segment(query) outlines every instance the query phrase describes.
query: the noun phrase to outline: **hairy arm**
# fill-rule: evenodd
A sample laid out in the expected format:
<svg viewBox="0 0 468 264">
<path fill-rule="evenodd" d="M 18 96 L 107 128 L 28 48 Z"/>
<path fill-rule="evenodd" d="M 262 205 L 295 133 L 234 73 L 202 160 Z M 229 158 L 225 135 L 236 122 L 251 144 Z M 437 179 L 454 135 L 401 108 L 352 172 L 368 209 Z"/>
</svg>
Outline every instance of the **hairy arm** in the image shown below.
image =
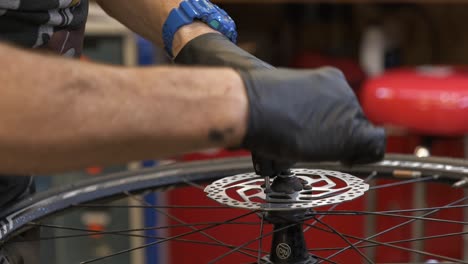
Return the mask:
<svg viewBox="0 0 468 264">
<path fill-rule="evenodd" d="M 133 160 L 164 157 L 203 148 L 232 146 L 240 143 L 245 132 L 247 113 L 247 101 L 242 80 L 235 71 L 223 68 L 215 69 L 201 68 L 155 67 L 142 69 L 107 66 L 32 53 L 0 44 L 0 56 L 5 67 L 0 72 L 0 164 L 0 173 L 47 173 L 75 169 L 94 164 L 108 165 Z"/>
<path fill-rule="evenodd" d="M 122 23 L 135 32 L 148 39 L 158 46 L 163 47 L 162 34 L 162 28 L 165 21 L 171 10 L 179 5 L 182 0 L 101 0 L 97 0 L 100 6 L 110 15 Z M 196 37 L 206 33 L 218 33 L 202 22 L 196 22 L 182 27 L 175 33 L 173 44 L 173 54 L 177 55 L 180 50 L 191 40 Z"/>
</svg>

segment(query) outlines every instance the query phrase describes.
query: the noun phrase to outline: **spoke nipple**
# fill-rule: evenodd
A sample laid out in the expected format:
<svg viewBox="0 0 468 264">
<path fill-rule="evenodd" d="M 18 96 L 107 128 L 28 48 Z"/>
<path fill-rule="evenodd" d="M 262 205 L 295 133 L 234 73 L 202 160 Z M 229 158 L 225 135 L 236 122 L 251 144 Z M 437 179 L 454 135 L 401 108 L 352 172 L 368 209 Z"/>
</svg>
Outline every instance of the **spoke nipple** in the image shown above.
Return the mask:
<svg viewBox="0 0 468 264">
<path fill-rule="evenodd" d="M 394 171 L 393 172 L 393 176 L 397 178 L 419 178 L 423 175 L 422 174 L 420 171 L 404 170 L 396 170 Z"/>
<path fill-rule="evenodd" d="M 463 188 L 468 186 L 468 178 L 465 178 L 453 184 L 452 187 L 457 188 Z"/>
</svg>

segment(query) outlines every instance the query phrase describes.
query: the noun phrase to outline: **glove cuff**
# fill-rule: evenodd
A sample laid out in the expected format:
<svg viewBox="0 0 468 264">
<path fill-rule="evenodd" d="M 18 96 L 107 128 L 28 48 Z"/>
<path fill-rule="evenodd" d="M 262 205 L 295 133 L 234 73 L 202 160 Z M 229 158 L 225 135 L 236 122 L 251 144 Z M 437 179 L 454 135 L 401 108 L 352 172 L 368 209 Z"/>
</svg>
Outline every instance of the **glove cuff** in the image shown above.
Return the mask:
<svg viewBox="0 0 468 264">
<path fill-rule="evenodd" d="M 273 68 L 272 66 L 260 60 L 254 56 L 243 50 L 224 36 L 218 33 L 208 33 L 197 37 L 188 42 L 174 59 L 175 63 L 179 64 L 192 65 L 217 66 L 225 66 L 240 69 L 267 68 Z"/>
<path fill-rule="evenodd" d="M 254 81 L 253 77 L 249 71 L 243 70 L 237 70 L 243 81 L 246 91 L 248 102 L 248 115 L 247 128 L 246 133 L 240 147 L 247 149 L 254 149 L 255 142 L 254 137 L 255 139 L 255 131 L 257 131 L 256 125 L 259 125 L 254 122 L 255 118 L 254 117 L 258 114 L 258 110 L 256 105 L 252 103 L 255 99 L 256 95 L 253 93 Z"/>
</svg>

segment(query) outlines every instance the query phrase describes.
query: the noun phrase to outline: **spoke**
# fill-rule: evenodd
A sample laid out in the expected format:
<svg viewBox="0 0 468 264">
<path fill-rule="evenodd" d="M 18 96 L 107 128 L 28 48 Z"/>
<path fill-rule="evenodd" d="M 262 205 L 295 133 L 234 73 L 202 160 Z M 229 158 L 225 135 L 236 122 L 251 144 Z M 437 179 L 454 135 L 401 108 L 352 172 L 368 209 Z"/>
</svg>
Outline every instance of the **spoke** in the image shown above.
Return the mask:
<svg viewBox="0 0 468 264">
<path fill-rule="evenodd" d="M 361 238 L 347 234 L 340 233 L 344 236 L 353 239 L 360 241 L 357 243 L 365 242 L 366 242 L 379 245 L 397 249 L 404 251 L 415 253 L 419 254 L 438 258 L 446 260 L 455 262 L 456 263 L 468 263 L 464 261 L 463 260 L 451 258 L 446 256 L 439 255 L 428 252 L 417 250 L 407 248 L 390 244 L 385 242 L 378 242 L 378 241 Z M 321 228 L 314 226 L 315 229 L 330 233 L 334 233 L 332 231 Z M 353 244 L 355 245 L 358 243 Z M 352 246 L 347 246 L 350 247 Z"/>
<path fill-rule="evenodd" d="M 55 225 L 34 223 L 35 222 L 31 222 L 27 225 L 31 225 L 44 228 L 50 228 L 64 230 L 78 231 L 85 232 L 89 232 L 84 234 L 77 234 L 65 236 L 43 237 L 42 240 L 49 239 L 69 238 L 99 235 L 112 235 L 116 234 L 117 235 L 130 232 L 137 232 L 151 230 L 156 230 L 174 228 L 192 226 L 192 225 L 197 226 L 202 226 L 218 224 L 235 225 L 258 225 L 258 223 L 250 222 L 232 222 L 228 223 L 220 222 L 208 222 L 188 224 L 181 224 L 166 226 L 158 226 L 141 228 L 131 229 L 116 230 L 106 231 L 99 231 L 87 229 Z M 138 236 L 133 234 L 125 234 L 131 236 Z M 27 242 L 23 240 L 19 242 Z M 34 240 L 26 240 L 28 241 L 36 241 Z"/>
<path fill-rule="evenodd" d="M 392 241 L 390 242 L 385 242 L 389 244 L 394 244 L 410 242 L 416 241 L 425 240 L 435 239 L 448 237 L 455 236 L 467 235 L 468 233 L 468 232 L 464 231 L 466 232 L 448 233 L 450 234 L 437 235 L 422 237 L 409 239 Z"/>
<path fill-rule="evenodd" d="M 376 171 L 374 171 L 363 181 L 367 183 L 369 182 L 373 179 L 378 175 L 378 172 Z M 331 211 L 337 208 L 341 203 L 338 203 L 329 208 L 327 211 Z M 306 232 L 312 227 L 307 226 L 304 230 L 304 232 Z M 325 214 L 323 215 L 322 215 L 317 219 L 321 220 L 326 216 Z M 310 225 L 314 225 L 317 224 L 317 220 L 316 220 Z"/>
<path fill-rule="evenodd" d="M 264 215 L 262 212 L 261 217 L 260 235 L 261 239 L 259 241 L 258 252 L 257 263 L 260 264 L 261 258 L 261 253 L 263 249 L 262 245 L 263 239 L 264 223 Z"/>
<path fill-rule="evenodd" d="M 108 232 L 114 232 L 118 233 L 127 232 L 131 232 L 151 230 L 164 229 L 193 226 L 202 226 L 218 224 L 235 225 L 258 225 L 258 222 L 230 222 L 226 223 L 223 221 L 219 222 L 201 222 L 189 224 L 179 224 L 163 226 L 158 226 L 139 228 L 131 229 L 127 229 L 111 231 L 105 231 Z M 41 224 L 33 222 L 27 224 L 42 227 L 59 229 L 72 230 L 88 232 L 95 232 L 94 230 L 88 229 L 70 227 L 58 225 L 45 224 Z"/>
<path fill-rule="evenodd" d="M 405 222 L 399 224 L 395 226 L 384 230 L 378 233 L 368 237 L 365 239 L 372 239 L 379 236 L 399 228 L 403 226 L 405 226 L 418 220 L 416 219 L 412 219 Z M 335 257 L 336 256 L 349 249 L 351 247 L 349 246 L 348 246 L 337 252 L 336 252 L 328 257 L 329 258 Z M 467 200 L 468 198 L 468 197 L 463 197 L 463 198 L 448 204 L 446 206 L 450 206 L 458 204 Z M 436 209 L 428 212 L 422 215 L 422 217 L 424 217 L 440 211 L 440 209 Z M 362 243 L 364 241 L 362 240 L 353 244 L 353 245 L 357 245 Z"/>
<path fill-rule="evenodd" d="M 119 236 L 132 237 L 148 238 L 157 239 L 165 239 L 166 237 L 153 236 L 149 235 L 144 235 L 127 233 L 125 232 L 140 231 L 146 230 L 152 228 L 133 229 L 118 231 L 103 232 L 86 229 L 75 228 L 69 227 L 59 227 L 51 225 L 38 224 L 34 223 L 34 226 L 50 228 L 55 228 L 68 230 L 88 232 L 90 233 L 83 234 L 69 235 L 49 237 L 41 237 L 37 239 L 17 240 L 10 242 L 13 243 L 19 243 L 37 241 L 49 240 L 62 239 L 83 237 L 97 235 L 104 235 L 106 234 Z M 236 246 L 230 245 L 222 245 L 218 243 L 186 239 L 182 239 L 173 239 L 174 242 L 180 242 L 213 246 L 232 248 Z M 258 252 L 258 249 L 244 248 L 244 250 L 256 253 Z M 263 251 L 262 254 L 266 254 L 268 253 Z M 225 224 L 231 224 L 230 222 Z M 215 222 L 212 223 L 215 224 Z"/>
<path fill-rule="evenodd" d="M 329 225 L 317 218 L 315 218 L 316 221 L 325 226 L 333 233 L 337 235 L 351 247 L 360 255 L 369 263 L 375 263 L 371 260 L 357 248 L 342 234 L 338 231 Z"/>
<path fill-rule="evenodd" d="M 233 253 L 237 250 L 241 248 L 244 248 L 250 244 L 254 243 L 256 241 L 264 238 L 265 237 L 270 236 L 275 233 L 291 227 L 298 224 L 299 223 L 294 223 L 292 224 L 291 224 L 264 234 L 260 237 L 258 237 L 249 241 L 248 241 L 234 249 L 210 261 L 209 264 L 211 264 L 215 263 L 220 260 Z M 317 256 L 314 257 L 318 257 L 317 258 L 330 263 L 336 264 L 336 262 Z"/>
<path fill-rule="evenodd" d="M 436 179 L 438 177 L 435 175 L 433 176 L 429 176 L 421 178 L 414 179 L 392 183 L 375 186 L 369 188 L 370 191 L 384 188 L 388 188 L 398 186 L 414 183 L 417 183 L 432 180 Z"/>
<path fill-rule="evenodd" d="M 234 249 L 233 249 L 229 251 L 209 262 L 211 264 L 211 263 L 215 263 L 220 260 L 231 254 L 236 252 L 236 251 L 253 243 L 260 239 L 262 239 L 267 236 L 270 236 L 276 232 L 286 229 L 295 225 L 297 225 L 297 223 L 295 223 L 277 229 L 267 233 L 260 237 L 255 238 L 242 244 Z"/>
<path fill-rule="evenodd" d="M 336 251 L 341 250 L 345 247 L 335 247 L 333 248 L 320 248 L 308 249 L 309 252 L 313 252 L 330 251 Z M 376 247 L 379 245 L 365 245 L 363 246 L 356 246 L 357 248 L 362 249 L 372 247 Z"/>
<path fill-rule="evenodd" d="M 438 235 L 428 236 L 416 238 L 401 240 L 399 240 L 387 242 L 384 243 L 392 244 L 396 244 L 409 242 L 434 239 L 449 237 L 454 236 L 459 236 L 468 234 L 468 231 L 463 231 L 465 232 L 447 233 L 449 234 Z"/>
<path fill-rule="evenodd" d="M 212 225 L 203 228 L 199 230 L 195 230 L 177 235 L 157 241 L 145 244 L 145 245 L 140 246 L 131 248 L 124 250 L 111 254 L 101 257 L 88 260 L 84 261 L 79 264 L 82 264 L 90 263 L 94 262 L 113 257 L 119 255 L 131 252 L 137 250 L 160 244 L 169 241 L 173 240 L 196 233 L 200 231 L 205 231 L 214 228 L 223 224 L 225 224 L 223 223 L 220 223 Z M 248 216 L 257 213 L 257 211 L 252 211 L 250 212 L 249 212 L 228 220 L 224 222 L 226 223 L 231 222 Z"/>
<path fill-rule="evenodd" d="M 378 173 L 377 171 L 373 171 L 369 176 L 368 175 L 364 181 L 366 183 L 368 183 L 375 178 L 378 174 Z"/>
<path fill-rule="evenodd" d="M 187 180 L 187 179 L 184 178 L 183 180 L 184 182 L 185 183 L 203 191 L 204 191 L 205 188 L 201 185 L 195 183 Z"/>
<path fill-rule="evenodd" d="M 313 226 L 317 224 L 319 221 L 320 220 L 324 218 L 326 216 L 331 214 L 326 214 L 329 212 L 333 210 L 341 204 L 339 203 L 334 205 L 330 208 L 324 213 L 320 215 L 320 216 L 316 218 L 314 217 L 315 220 L 314 221 L 311 225 Z M 304 230 L 304 232 L 305 232 L 311 229 L 311 226 L 307 226 Z"/>
<path fill-rule="evenodd" d="M 395 244 L 411 242 L 416 241 L 422 241 L 426 240 L 442 238 L 456 236 L 468 235 L 468 232 L 458 232 L 456 233 L 452 233 L 440 235 L 428 236 L 416 238 L 401 240 L 390 241 L 384 242 L 383 243 L 391 244 Z M 308 251 L 312 252 L 327 251 L 337 251 L 343 249 L 343 247 L 336 247 L 334 248 L 321 248 L 309 249 Z M 373 245 L 369 245 L 357 246 L 357 248 L 363 249 L 361 248 L 377 247 L 382 245 L 375 244 L 371 244 Z"/>
<path fill-rule="evenodd" d="M 96 204 L 82 204 L 78 205 L 73 205 L 74 207 L 91 208 L 149 208 L 170 209 L 232 209 L 232 207 L 224 206 L 196 206 L 174 205 L 169 205 L 163 206 L 157 205 L 116 205 Z"/>
<path fill-rule="evenodd" d="M 468 205 L 464 204 L 466 205 L 456 205 L 450 206 L 432 207 L 425 208 L 411 209 L 394 210 L 384 211 L 378 211 L 381 213 L 400 213 L 411 212 L 428 211 L 438 209 L 455 209 L 464 208 L 468 207 Z"/>
<path fill-rule="evenodd" d="M 453 206 L 448 206 L 430 207 L 426 208 L 410 209 L 388 210 L 386 211 L 382 211 L 370 212 L 373 213 L 404 213 L 419 212 L 435 210 L 459 209 L 467 208 L 468 206 L 468 205 L 455 205 Z M 331 211 L 326 210 L 328 211 L 313 211 L 314 214 L 321 215 L 333 214 L 358 215 L 364 215 L 369 212 L 367 211 L 361 211 L 343 210 Z"/>
<path fill-rule="evenodd" d="M 384 216 L 393 217 L 410 219 L 419 220 L 429 221 L 443 223 L 459 224 L 463 225 L 467 225 L 468 223 L 468 222 L 452 220 L 441 219 L 435 218 L 428 218 L 420 216 L 413 216 L 394 214 L 382 213 L 374 212 L 376 213 L 370 212 L 366 212 L 366 214 L 371 215 Z"/>
<path fill-rule="evenodd" d="M 315 256 L 314 257 L 321 260 L 321 261 L 325 261 L 329 263 L 336 264 L 338 263 L 335 262 L 322 257 L 318 256 L 313 255 Z"/>
<path fill-rule="evenodd" d="M 196 240 L 184 239 L 179 239 L 181 238 L 177 239 L 173 239 L 174 242 L 179 242 L 195 244 L 199 244 L 211 246 L 224 247 L 229 248 L 231 249 L 236 247 L 234 246 L 222 245 L 218 243 L 212 242 L 208 242 Z M 268 252 L 262 251 L 259 252 L 258 249 L 254 249 L 246 247 L 244 247 L 243 250 L 249 251 L 253 253 L 257 253 L 258 252 L 261 254 L 268 254 Z M 165 237 L 158 237 L 150 236 L 149 238 L 161 239 L 165 239 Z"/>
<path fill-rule="evenodd" d="M 319 215 L 325 216 L 326 215 L 341 215 L 356 216 L 371 215 L 384 216 L 402 218 L 418 220 L 430 221 L 444 223 L 459 224 L 464 225 L 468 225 L 468 222 L 462 221 L 450 220 L 434 218 L 430 218 L 419 216 L 414 216 L 395 214 L 379 212 L 359 211 L 326 211 L 324 212 L 314 212 L 314 214 Z"/>
<path fill-rule="evenodd" d="M 199 233 L 212 240 L 225 246 L 232 246 L 230 245 L 225 243 L 209 234 L 205 232 L 201 231 L 192 225 L 187 226 L 194 231 L 199 231 Z M 165 216 L 182 224 L 187 224 L 186 222 L 177 217 L 162 210 L 155 208 L 154 209 L 155 211 Z M 147 202 L 134 196 L 127 192 L 125 192 L 130 198 L 135 200 L 145 205 L 150 205 Z M 251 257 L 256 258 L 256 256 L 246 252 L 239 250 L 239 253 L 241 253 L 247 256 Z"/>
</svg>

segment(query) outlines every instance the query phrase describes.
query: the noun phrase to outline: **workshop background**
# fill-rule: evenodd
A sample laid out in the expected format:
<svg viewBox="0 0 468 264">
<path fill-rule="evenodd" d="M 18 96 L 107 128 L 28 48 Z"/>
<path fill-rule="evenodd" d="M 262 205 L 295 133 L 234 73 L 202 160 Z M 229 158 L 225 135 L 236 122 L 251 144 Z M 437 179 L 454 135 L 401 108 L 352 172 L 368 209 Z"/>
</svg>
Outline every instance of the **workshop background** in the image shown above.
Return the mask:
<svg viewBox="0 0 468 264">
<path fill-rule="evenodd" d="M 462 119 L 466 123 L 468 117 L 456 119 L 442 115 L 437 122 L 427 121 L 414 110 L 412 105 L 401 101 L 400 108 L 390 109 L 386 106 L 374 106 L 363 88 L 373 89 L 376 82 L 401 82 L 417 90 L 421 85 L 421 75 L 435 79 L 431 85 L 454 85 L 446 89 L 458 89 L 468 83 L 466 76 L 468 61 L 468 4 L 445 0 L 417 1 L 386 1 L 338 0 L 332 1 L 282 0 L 221 0 L 215 2 L 225 9 L 237 23 L 239 35 L 239 45 L 243 48 L 275 66 L 299 68 L 312 68 L 329 65 L 341 68 L 356 93 L 363 101 L 363 107 L 373 121 L 385 126 L 389 132 L 388 152 L 459 157 L 465 157 L 467 153 L 464 133 L 457 125 Z M 164 64 L 170 63 L 164 52 L 126 29 L 105 15 L 96 5 L 91 5 L 83 59 L 130 66 Z M 143 225 L 154 226 L 174 221 L 150 209 L 133 208 L 127 210 L 108 208 L 80 210 L 56 219 L 57 224 L 98 230 L 124 230 Z M 42 263 L 76 263 L 84 257 L 89 258 L 102 256 L 117 250 L 140 245 L 153 241 L 147 238 L 102 236 L 98 235 L 90 239 L 50 240 L 42 248 Z M 379 193 L 379 197 L 370 197 L 351 202 L 341 208 L 385 210 L 405 208 L 415 204 L 428 206 L 453 200 L 464 193 L 428 185 L 422 187 L 404 186 L 397 192 L 390 190 Z M 159 264 L 166 263 L 205 263 L 222 250 L 214 247 L 207 253 L 206 248 L 188 243 L 173 242 L 136 251 L 107 263 Z M 107 168 L 97 166 L 57 177 L 38 177 L 39 190 L 70 183 L 79 179 L 99 176 L 110 172 L 136 169 L 173 161 L 158 161 L 148 160 Z M 191 188 L 184 188 L 163 196 L 153 195 L 141 196 L 148 204 L 194 204 L 209 203 L 208 199 Z M 464 254 L 462 236 L 426 242 L 425 247 L 436 248 L 438 253 L 457 258 L 463 258 Z M 394 224 L 391 219 L 375 223 L 366 223 L 330 217 L 329 223 L 344 228 L 350 228 L 363 235 L 373 229 Z M 378 248 L 374 253 L 378 262 L 408 262 L 416 260 L 408 253 L 386 248 Z M 196 160 L 249 154 L 245 152 L 230 152 L 223 150 L 210 150 L 173 158 L 173 160 Z M 408 232 L 430 233 L 440 227 L 438 223 L 430 223 L 417 230 L 409 226 L 387 236 L 396 241 Z M 226 228 L 216 232 L 234 243 L 244 233 L 258 231 L 247 229 Z M 200 221 L 201 212 L 187 212 L 175 211 L 170 213 L 186 222 Z M 147 230 L 142 234 L 153 236 L 169 236 L 173 231 Z M 332 245 L 337 238 L 321 235 L 322 245 Z M 450 218 L 463 220 L 463 210 L 452 210 Z M 63 230 L 43 230 L 50 235 L 59 236 Z M 246 263 L 245 259 L 240 256 L 228 263 Z M 137 204 L 134 200 L 116 201 L 117 204 Z M 339 263 L 350 256 L 344 254 L 335 260 Z M 427 192 L 444 194 L 428 196 Z M 446 81 L 439 84 L 437 78 L 442 78 Z M 399 123 L 391 118 L 405 121 Z"/>
</svg>

